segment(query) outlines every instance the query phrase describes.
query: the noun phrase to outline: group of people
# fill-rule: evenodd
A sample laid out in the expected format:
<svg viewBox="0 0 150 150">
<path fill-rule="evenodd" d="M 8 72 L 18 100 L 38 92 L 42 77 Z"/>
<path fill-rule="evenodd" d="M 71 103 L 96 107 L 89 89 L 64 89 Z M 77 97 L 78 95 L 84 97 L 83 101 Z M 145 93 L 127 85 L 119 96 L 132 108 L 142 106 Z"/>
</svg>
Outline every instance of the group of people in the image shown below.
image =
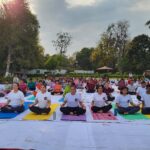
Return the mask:
<svg viewBox="0 0 150 150">
<path fill-rule="evenodd" d="M 51 95 L 59 94 L 62 95 L 63 93 L 64 101 L 62 105 L 61 104 L 60 110 L 63 114 L 68 115 L 80 115 L 85 114 L 86 110 L 86 106 L 83 101 L 81 95 L 77 92 L 77 88 L 81 89 L 85 89 L 87 93 L 93 93 L 93 96 L 91 106 L 91 110 L 95 113 L 106 113 L 110 111 L 112 107 L 112 103 L 115 99 L 115 102 L 118 113 L 123 114 L 136 114 L 140 109 L 141 104 L 142 106 L 141 112 L 144 114 L 150 114 L 150 84 L 143 81 L 136 81 L 131 78 L 126 81 L 122 79 L 116 83 L 113 81 L 109 81 L 109 78 L 98 79 L 100 80 L 89 78 L 88 80 L 80 78 L 81 79 L 75 78 L 76 79 L 70 78 L 62 78 L 58 79 L 50 78 L 46 78 L 45 80 L 33 81 L 31 78 L 27 84 L 22 80 L 18 83 L 13 83 L 13 90 L 5 96 L 8 102 L 3 106 L 0 109 L 1 112 L 13 112 L 20 113 L 25 110 L 24 105 L 24 95 L 26 90 L 32 91 L 36 91 L 35 98 L 35 102 L 29 106 L 29 110 L 37 114 L 41 114 L 43 113 L 48 114 L 51 110 L 50 105 L 51 107 Z M 115 97 L 111 94 L 115 91 L 114 90 L 111 85 L 113 84 L 117 85 L 121 93 Z M 138 99 L 138 103 L 135 103 L 132 99 L 131 95 L 135 94 Z"/>
</svg>

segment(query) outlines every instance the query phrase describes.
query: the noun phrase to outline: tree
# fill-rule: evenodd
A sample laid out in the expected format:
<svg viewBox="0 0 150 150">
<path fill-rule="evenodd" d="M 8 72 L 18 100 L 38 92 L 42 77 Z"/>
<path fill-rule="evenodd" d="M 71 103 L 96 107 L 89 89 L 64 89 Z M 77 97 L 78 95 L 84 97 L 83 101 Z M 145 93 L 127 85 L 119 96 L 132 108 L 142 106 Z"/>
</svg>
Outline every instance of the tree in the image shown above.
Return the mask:
<svg viewBox="0 0 150 150">
<path fill-rule="evenodd" d="M 128 29 L 129 25 L 127 21 L 118 21 L 120 22 L 110 24 L 107 29 L 106 32 L 103 33 L 99 42 L 96 48 L 93 52 L 91 56 L 91 59 L 95 62 L 97 67 L 107 65 L 111 67 L 116 68 L 120 71 L 122 72 L 122 69 L 120 65 L 119 65 L 122 58 L 124 58 L 126 53 L 126 46 L 128 42 Z"/>
<path fill-rule="evenodd" d="M 110 38 L 109 34 L 103 33 L 101 39 L 99 43 L 95 49 L 92 53 L 91 58 L 93 62 L 95 67 L 96 67 L 95 70 L 98 67 L 107 66 L 111 66 L 109 67 L 115 68 L 116 62 L 117 61 L 116 54 L 116 50 L 113 45 L 114 45 L 114 43 L 112 39 Z"/>
<path fill-rule="evenodd" d="M 93 65 L 91 59 L 90 59 L 92 52 L 94 49 L 95 48 L 83 48 L 81 51 L 76 54 L 76 60 L 78 63 L 78 64 L 81 68 L 86 70 L 93 69 Z"/>
<path fill-rule="evenodd" d="M 150 28 L 150 20 L 148 21 L 147 21 L 145 25 L 148 26 L 149 30 Z"/>
<path fill-rule="evenodd" d="M 56 69 L 62 69 L 63 67 L 63 69 L 68 67 L 69 65 L 69 61 L 67 57 L 63 55 L 57 54 L 58 55 L 54 54 L 56 55 L 50 56 L 49 57 L 45 63 L 46 68 L 51 70 Z"/>
<path fill-rule="evenodd" d="M 6 71 L 5 76 L 8 76 L 9 72 L 24 69 L 28 69 L 40 66 L 41 62 L 43 62 L 44 54 L 44 50 L 42 46 L 40 46 L 39 41 L 38 34 L 39 36 L 39 24 L 37 19 L 35 15 L 32 14 L 29 8 L 28 4 L 26 0 L 12 0 L 14 1 L 9 1 L 3 4 L 0 9 L 0 35 L 1 33 L 0 40 L 0 49 L 1 53 L 5 52 L 5 60 L 7 60 L 3 62 L 6 66 Z"/>
<path fill-rule="evenodd" d="M 110 36 L 110 40 L 113 40 L 114 44 L 114 48 L 117 50 L 119 58 L 120 57 L 124 57 L 126 48 L 126 45 L 128 41 L 128 31 L 129 25 L 128 21 L 120 21 L 114 24 L 112 24 L 108 27 L 107 32 Z"/>
<path fill-rule="evenodd" d="M 71 44 L 71 40 L 72 38 L 70 34 L 66 32 L 59 32 L 61 33 L 57 33 L 57 39 L 52 41 L 53 45 L 56 49 L 57 50 L 58 50 L 61 55 L 65 54 L 67 51 L 68 46 Z"/>
<path fill-rule="evenodd" d="M 125 67 L 130 71 L 138 73 L 143 73 L 144 70 L 150 69 L 149 67 L 150 67 L 150 38 L 149 36 L 142 34 L 143 35 L 136 36 L 129 45 L 128 53 L 127 53 L 125 58 L 126 60 L 126 64 L 123 66 Z"/>
</svg>

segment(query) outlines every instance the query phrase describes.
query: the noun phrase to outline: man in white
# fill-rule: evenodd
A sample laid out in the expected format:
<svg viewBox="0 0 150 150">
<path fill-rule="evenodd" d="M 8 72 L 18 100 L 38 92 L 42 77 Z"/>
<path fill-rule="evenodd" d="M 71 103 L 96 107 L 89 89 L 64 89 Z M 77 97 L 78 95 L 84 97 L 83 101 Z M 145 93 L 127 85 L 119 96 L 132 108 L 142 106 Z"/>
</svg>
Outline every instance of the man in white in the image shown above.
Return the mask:
<svg viewBox="0 0 150 150">
<path fill-rule="evenodd" d="M 24 95 L 19 89 L 19 84 L 17 83 L 13 83 L 13 90 L 6 96 L 7 102 L 1 109 L 1 112 L 7 112 L 5 113 L 12 112 L 20 113 L 24 111 L 24 104 L 23 106 L 24 102 Z"/>
<path fill-rule="evenodd" d="M 43 84 L 41 87 L 41 91 L 38 92 L 35 99 L 35 103 L 30 105 L 29 107 L 30 111 L 31 111 L 37 114 L 41 114 L 43 113 L 47 114 L 49 113 L 51 109 L 50 110 L 51 100 L 51 95 L 50 93 L 46 91 L 46 85 Z"/>
<path fill-rule="evenodd" d="M 131 83 L 127 85 L 128 89 L 128 93 L 131 95 L 136 95 L 136 85 L 135 87 L 134 82 L 135 81 L 131 80 Z"/>
<path fill-rule="evenodd" d="M 61 106 L 60 110 L 63 114 L 68 115 L 81 115 L 85 113 L 86 111 L 86 109 L 81 99 L 81 98 L 80 94 L 76 93 L 76 89 L 75 85 L 72 85 L 71 88 L 71 92 L 67 94 L 66 95 L 64 99 L 64 102 Z M 67 105 L 65 108 L 66 103 Z"/>
</svg>

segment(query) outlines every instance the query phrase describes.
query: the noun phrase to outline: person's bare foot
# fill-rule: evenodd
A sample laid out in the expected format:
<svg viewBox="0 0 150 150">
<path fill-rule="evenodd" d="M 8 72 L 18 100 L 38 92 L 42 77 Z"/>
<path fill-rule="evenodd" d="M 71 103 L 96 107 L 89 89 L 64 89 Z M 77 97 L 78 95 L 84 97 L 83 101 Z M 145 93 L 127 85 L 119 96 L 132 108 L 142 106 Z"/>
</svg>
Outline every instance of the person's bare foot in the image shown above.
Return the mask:
<svg viewBox="0 0 150 150">
<path fill-rule="evenodd" d="M 101 110 L 99 111 L 97 112 L 99 113 L 103 113 L 103 111 Z"/>
<path fill-rule="evenodd" d="M 128 113 L 129 112 L 124 112 L 124 115 L 127 115 Z"/>
<path fill-rule="evenodd" d="M 74 115 L 74 113 L 72 112 L 70 112 L 70 115 Z"/>
</svg>

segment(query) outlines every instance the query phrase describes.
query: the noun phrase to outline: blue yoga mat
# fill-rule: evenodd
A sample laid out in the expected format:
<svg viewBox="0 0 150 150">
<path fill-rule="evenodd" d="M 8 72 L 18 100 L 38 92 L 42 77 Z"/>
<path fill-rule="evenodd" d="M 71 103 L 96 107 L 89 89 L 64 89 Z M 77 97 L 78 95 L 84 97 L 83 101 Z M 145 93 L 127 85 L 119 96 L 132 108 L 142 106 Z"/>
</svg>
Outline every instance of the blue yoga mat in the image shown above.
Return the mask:
<svg viewBox="0 0 150 150">
<path fill-rule="evenodd" d="M 18 115 L 20 114 L 18 113 L 4 113 L 0 112 L 0 119 L 10 119 L 14 118 Z M 32 104 L 32 102 L 26 102 L 24 103 L 25 109 L 26 111 L 28 109 L 28 105 Z"/>
<path fill-rule="evenodd" d="M 58 101 L 60 102 L 64 102 L 64 98 L 62 98 Z"/>
<path fill-rule="evenodd" d="M 33 94 L 31 97 L 27 98 L 27 100 L 31 100 L 34 101 L 35 100 L 35 96 Z"/>
</svg>

